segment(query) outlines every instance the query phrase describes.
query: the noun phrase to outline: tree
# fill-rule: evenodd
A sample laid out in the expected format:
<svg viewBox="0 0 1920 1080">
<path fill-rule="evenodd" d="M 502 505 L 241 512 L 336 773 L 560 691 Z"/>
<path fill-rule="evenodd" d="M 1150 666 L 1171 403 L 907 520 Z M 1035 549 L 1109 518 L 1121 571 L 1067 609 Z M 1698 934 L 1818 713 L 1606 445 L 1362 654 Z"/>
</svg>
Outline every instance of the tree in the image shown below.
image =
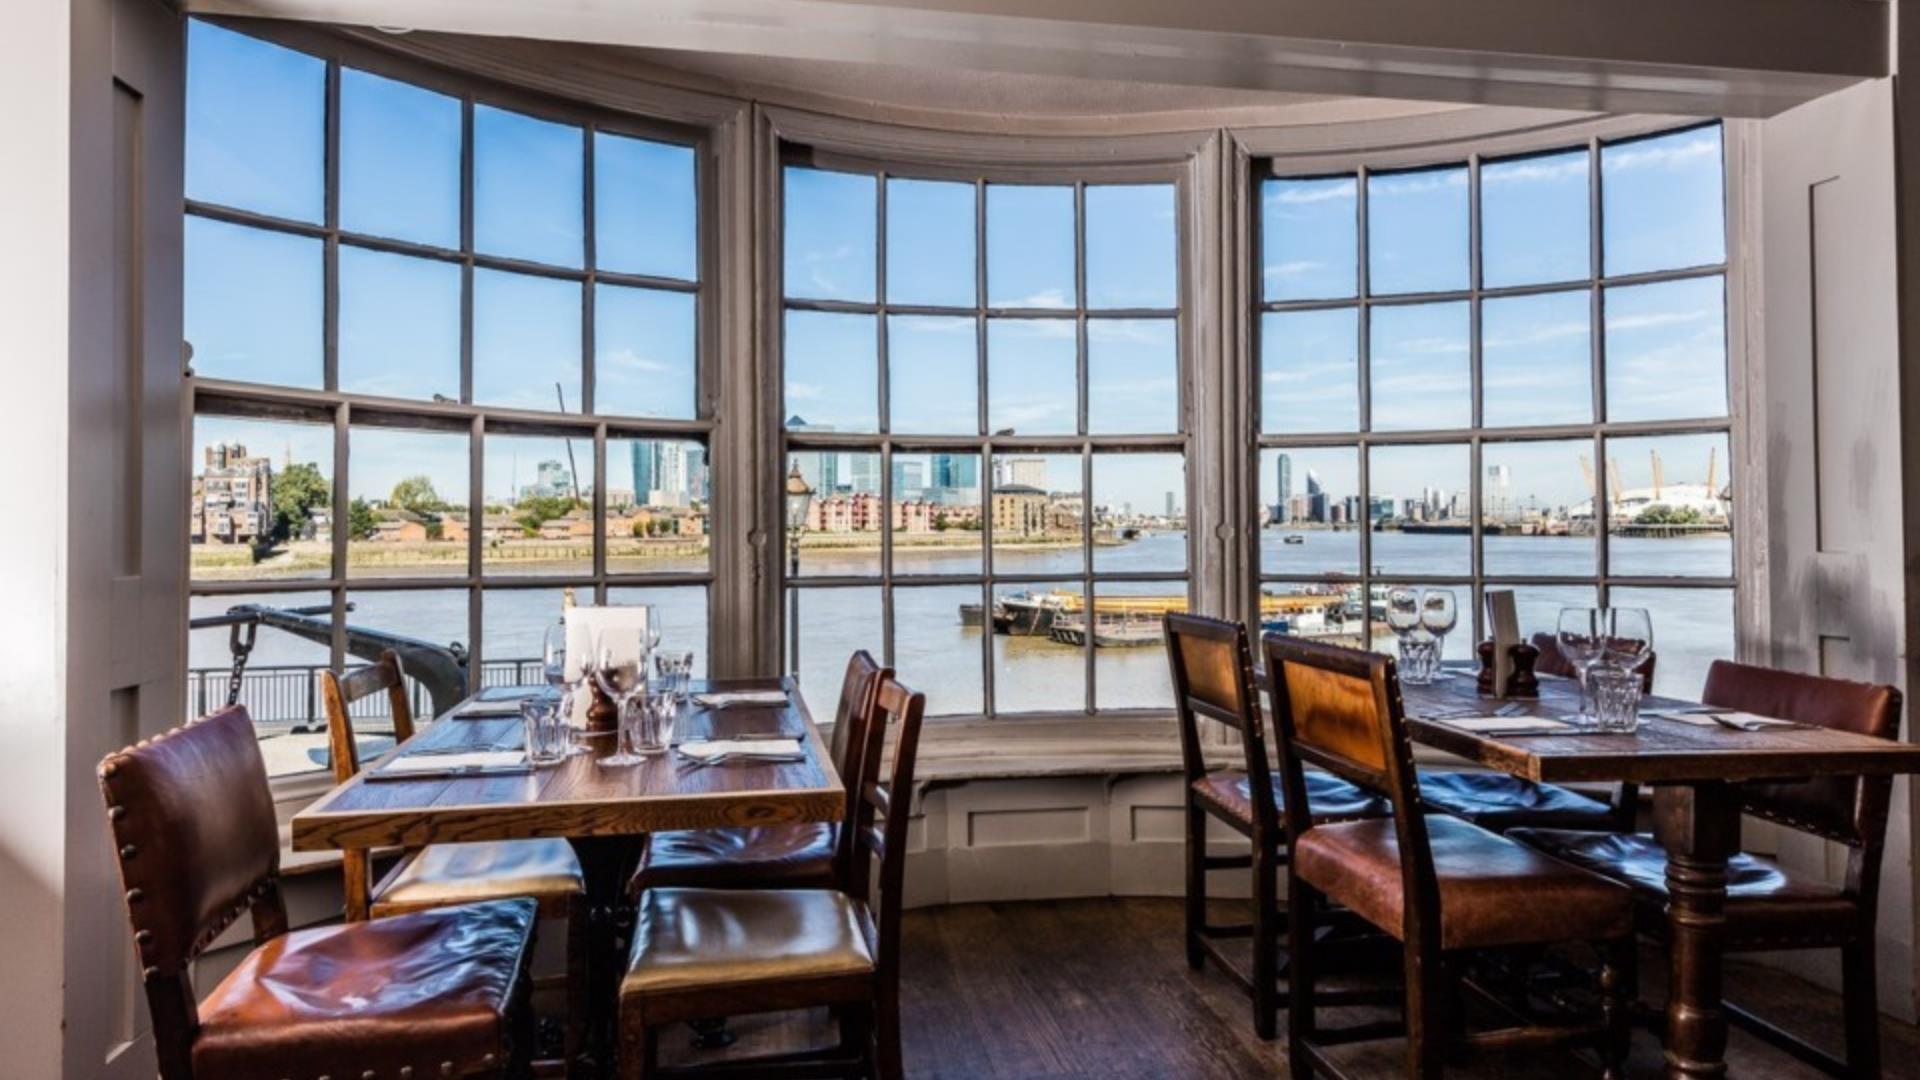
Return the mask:
<svg viewBox="0 0 1920 1080">
<path fill-rule="evenodd" d="M 325 508 L 331 505 L 331 488 L 314 463 L 298 463 L 287 466 L 272 482 L 272 502 L 274 519 L 272 533 L 275 541 L 284 541 L 297 535 L 304 527 L 315 507 Z"/>
<path fill-rule="evenodd" d="M 536 496 L 522 499 L 517 506 L 517 519 L 522 526 L 525 534 L 530 536 L 538 533 L 541 526 L 548 521 L 563 517 L 575 508 L 575 501 L 565 496 Z"/>
<path fill-rule="evenodd" d="M 444 503 L 436 491 L 430 478 L 423 474 L 405 477 L 395 484 L 389 496 L 390 504 L 400 509 L 420 515 L 429 515 L 444 508 Z"/>
<path fill-rule="evenodd" d="M 354 498 L 350 504 L 348 518 L 348 536 L 352 539 L 370 539 L 377 531 L 378 519 L 371 507 L 364 498 Z"/>
</svg>

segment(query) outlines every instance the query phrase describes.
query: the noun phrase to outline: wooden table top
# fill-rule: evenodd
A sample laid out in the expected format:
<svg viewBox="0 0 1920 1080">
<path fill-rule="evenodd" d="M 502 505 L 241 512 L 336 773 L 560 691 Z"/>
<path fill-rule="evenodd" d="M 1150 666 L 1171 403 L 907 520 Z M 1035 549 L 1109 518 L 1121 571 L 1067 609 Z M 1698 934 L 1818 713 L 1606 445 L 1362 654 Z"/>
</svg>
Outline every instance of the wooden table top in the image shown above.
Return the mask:
<svg viewBox="0 0 1920 1080">
<path fill-rule="evenodd" d="M 1722 780 L 1791 779 L 1830 774 L 1891 774 L 1920 772 L 1920 745 L 1813 727 L 1777 728 L 1751 732 L 1645 716 L 1634 734 L 1491 735 L 1468 732 L 1422 716 L 1423 711 L 1457 710 L 1464 704 L 1478 704 L 1488 715 L 1504 704 L 1527 703 L 1525 699 L 1498 700 L 1478 696 L 1472 672 L 1458 672 L 1429 686 L 1402 685 L 1402 693 L 1412 739 L 1496 770 L 1537 781 L 1628 781 L 1657 784 Z M 1572 680 L 1542 676 L 1541 694 L 1525 714 L 1559 718 L 1576 713 L 1580 692 Z M 1652 696 L 1643 699 L 1642 710 L 1683 708 L 1696 703 Z"/>
<path fill-rule="evenodd" d="M 595 750 L 531 772 L 489 776 L 368 781 L 365 773 L 394 755 L 416 749 L 468 745 L 483 747 L 516 736 L 523 723 L 517 715 L 455 720 L 458 707 L 295 816 L 291 825 L 294 850 L 353 849 L 479 840 L 633 835 L 667 830 L 839 820 L 845 809 L 843 784 L 795 683 L 789 679 L 696 682 L 694 691 L 786 689 L 789 701 L 784 708 L 738 706 L 708 711 L 690 701 L 675 727 L 674 739 L 788 733 L 800 737 L 809 757 L 807 762 L 697 765 L 669 753 L 630 767 L 601 767 L 595 761 L 613 750 L 612 735 L 594 737 Z"/>
</svg>

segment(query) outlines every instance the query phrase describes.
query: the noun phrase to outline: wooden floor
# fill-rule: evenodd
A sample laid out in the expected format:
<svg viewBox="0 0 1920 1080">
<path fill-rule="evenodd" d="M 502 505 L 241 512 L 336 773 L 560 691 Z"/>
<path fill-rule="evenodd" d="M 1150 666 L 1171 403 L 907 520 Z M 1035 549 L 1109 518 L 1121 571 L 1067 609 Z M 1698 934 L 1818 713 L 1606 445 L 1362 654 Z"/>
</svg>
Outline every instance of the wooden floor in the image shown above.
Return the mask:
<svg viewBox="0 0 1920 1080">
<path fill-rule="evenodd" d="M 903 1000 L 907 1073 L 914 1078 L 1221 1078 L 1284 1076 L 1284 1014 L 1281 1039 L 1266 1044 L 1253 1035 L 1248 1000 L 1218 971 L 1188 972 L 1180 940 L 1180 906 L 1178 901 L 1103 899 L 957 906 L 910 913 L 905 922 Z M 1840 1013 L 1838 996 L 1778 972 L 1738 965 L 1726 980 L 1736 1000 L 1796 1023 L 1837 1047 Z M 822 1015 L 738 1019 L 732 1024 L 742 1040 L 733 1052 L 791 1046 L 802 1039 L 826 1040 L 830 1031 Z M 1821 1075 L 1735 1031 L 1728 1059 L 1732 1077 L 1811 1077 Z M 1559 1054 L 1542 1054 L 1529 1059 L 1450 1071 L 1449 1075 L 1560 1080 L 1591 1074 Z M 1883 1019 L 1886 1076 L 1920 1077 L 1920 1030 Z M 1344 1048 L 1341 1060 L 1362 1076 L 1400 1076 L 1399 1042 Z M 1661 1075 L 1660 1046 L 1643 1030 L 1636 1033 L 1630 1073 L 1636 1077 Z M 692 1060 L 685 1038 L 672 1032 L 661 1041 L 668 1060 Z M 1650 953 L 1642 967 L 1657 970 L 1660 959 Z"/>
</svg>

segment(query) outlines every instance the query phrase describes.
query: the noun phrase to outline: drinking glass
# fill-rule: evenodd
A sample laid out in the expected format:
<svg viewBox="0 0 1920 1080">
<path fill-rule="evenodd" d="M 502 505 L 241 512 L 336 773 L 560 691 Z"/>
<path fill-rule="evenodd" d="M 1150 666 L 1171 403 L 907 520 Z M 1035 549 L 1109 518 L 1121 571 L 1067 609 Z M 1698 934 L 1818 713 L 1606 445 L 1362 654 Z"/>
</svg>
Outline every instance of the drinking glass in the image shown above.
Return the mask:
<svg viewBox="0 0 1920 1080">
<path fill-rule="evenodd" d="M 1429 673 L 1429 681 L 1438 676 L 1440 659 L 1443 655 L 1444 639 L 1457 625 L 1458 617 L 1456 598 L 1453 590 L 1444 588 L 1427 589 L 1422 595 L 1420 609 L 1420 628 L 1433 637 L 1432 652 L 1432 668 Z"/>
<path fill-rule="evenodd" d="M 1632 733 L 1637 729 L 1639 704 L 1641 695 L 1641 679 L 1635 670 L 1603 659 L 1589 668 L 1587 679 L 1594 699 L 1594 726 L 1598 731 L 1606 733 Z"/>
<path fill-rule="evenodd" d="M 1652 652 L 1653 636 L 1650 613 L 1646 608 L 1607 608 L 1603 661 L 1636 673 Z"/>
<path fill-rule="evenodd" d="M 567 656 L 566 649 L 566 622 L 562 617 L 549 624 L 544 632 L 542 652 L 543 675 L 548 684 L 557 689 L 565 686 L 567 682 L 566 671 Z"/>
<path fill-rule="evenodd" d="M 677 702 L 684 703 L 688 696 L 693 660 L 692 650 L 669 650 L 654 652 L 654 674 L 665 683 Z"/>
<path fill-rule="evenodd" d="M 1602 609 L 1569 607 L 1561 609 L 1556 634 L 1558 646 L 1563 656 L 1575 670 L 1580 686 L 1579 716 L 1583 719 L 1590 717 L 1587 677 L 1588 668 L 1601 657 L 1604 646 L 1602 629 Z"/>
<path fill-rule="evenodd" d="M 660 755 L 670 746 L 680 707 L 678 694 L 669 687 L 648 694 L 646 705 L 648 715 L 641 734 L 641 739 L 637 747 L 639 753 L 648 756 Z"/>
<path fill-rule="evenodd" d="M 556 763 L 567 757 L 571 749 L 571 732 L 561 708 L 559 696 L 539 695 L 523 700 L 521 707 L 525 736 L 525 750 L 529 764 L 537 767 Z"/>
<path fill-rule="evenodd" d="M 650 604 L 637 605 L 644 613 L 644 623 L 645 627 L 641 642 L 644 655 L 650 655 L 658 647 L 661 640 L 661 626 L 656 605 Z"/>
<path fill-rule="evenodd" d="M 592 677 L 597 685 L 616 702 L 620 744 L 615 753 L 599 759 L 599 765 L 617 767 L 639 764 L 646 759 L 643 755 L 633 752 L 627 732 L 631 706 L 646 688 L 646 670 L 637 648 L 629 652 L 618 647 L 619 636 L 615 632 L 607 631 L 597 635 L 594 650 L 596 661 L 592 666 Z"/>
</svg>

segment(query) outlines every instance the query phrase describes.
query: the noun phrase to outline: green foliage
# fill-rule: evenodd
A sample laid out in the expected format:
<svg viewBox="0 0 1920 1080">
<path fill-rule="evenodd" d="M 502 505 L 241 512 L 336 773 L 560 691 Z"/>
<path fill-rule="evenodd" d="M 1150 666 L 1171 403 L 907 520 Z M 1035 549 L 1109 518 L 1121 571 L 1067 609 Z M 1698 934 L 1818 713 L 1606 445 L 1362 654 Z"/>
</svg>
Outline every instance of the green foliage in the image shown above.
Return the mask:
<svg viewBox="0 0 1920 1080">
<path fill-rule="evenodd" d="M 577 507 L 574 499 L 563 496 L 541 496 L 522 499 L 516 508 L 516 519 L 521 525 L 526 536 L 535 536 L 546 522 L 563 517 Z"/>
<path fill-rule="evenodd" d="M 445 509 L 445 503 L 438 494 L 428 476 L 421 474 L 404 478 L 395 484 L 389 496 L 390 504 L 400 509 L 424 516 L 431 515 Z"/>
<path fill-rule="evenodd" d="M 273 540 L 286 541 L 304 530 L 311 509 L 329 507 L 331 498 L 330 485 L 313 463 L 296 463 L 288 466 L 272 479 Z"/>
<path fill-rule="evenodd" d="M 378 517 L 364 498 L 356 498 L 350 503 L 348 517 L 348 535 L 350 539 L 364 540 L 372 538 L 377 531 Z"/>
<path fill-rule="evenodd" d="M 1692 525 L 1701 524 L 1704 520 L 1704 516 L 1697 508 L 1689 507 L 1676 508 L 1656 503 L 1643 510 L 1635 519 L 1636 524 L 1655 525 Z"/>
</svg>

